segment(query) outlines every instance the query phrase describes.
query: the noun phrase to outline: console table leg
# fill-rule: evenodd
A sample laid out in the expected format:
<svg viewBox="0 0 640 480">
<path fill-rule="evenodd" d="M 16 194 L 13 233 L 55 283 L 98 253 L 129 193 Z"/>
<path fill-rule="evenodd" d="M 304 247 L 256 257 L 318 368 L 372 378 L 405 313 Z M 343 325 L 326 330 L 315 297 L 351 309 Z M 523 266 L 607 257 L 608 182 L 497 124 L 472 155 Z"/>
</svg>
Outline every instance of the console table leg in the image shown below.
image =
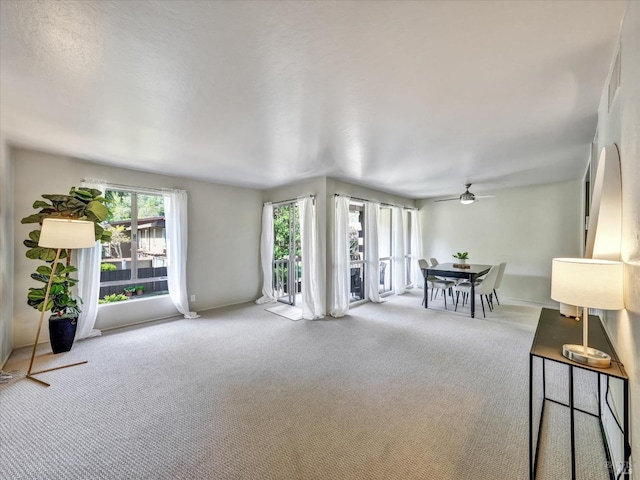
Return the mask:
<svg viewBox="0 0 640 480">
<path fill-rule="evenodd" d="M 529 476 L 530 480 L 535 480 L 533 465 L 533 424 L 532 426 L 533 416 L 532 412 L 533 410 L 533 357 L 531 354 L 529 357 L 529 470 L 530 474 Z"/>
<path fill-rule="evenodd" d="M 571 476 L 572 480 L 576 480 L 575 438 L 575 430 L 574 407 L 574 394 L 573 371 L 573 366 L 568 366 L 569 370 L 569 406 L 570 410 L 571 446 Z"/>
</svg>

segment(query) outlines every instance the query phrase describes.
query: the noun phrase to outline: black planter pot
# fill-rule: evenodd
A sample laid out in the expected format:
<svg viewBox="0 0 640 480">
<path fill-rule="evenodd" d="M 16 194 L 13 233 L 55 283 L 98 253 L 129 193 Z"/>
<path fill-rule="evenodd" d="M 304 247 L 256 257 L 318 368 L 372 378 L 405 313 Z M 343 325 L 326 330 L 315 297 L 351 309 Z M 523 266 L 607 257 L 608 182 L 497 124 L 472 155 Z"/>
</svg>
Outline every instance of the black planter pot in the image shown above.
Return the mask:
<svg viewBox="0 0 640 480">
<path fill-rule="evenodd" d="M 77 325 L 77 317 L 59 317 L 54 315 L 49 318 L 49 326 L 50 340 L 53 353 L 55 354 L 69 351 L 72 347 L 74 341 Z"/>
</svg>

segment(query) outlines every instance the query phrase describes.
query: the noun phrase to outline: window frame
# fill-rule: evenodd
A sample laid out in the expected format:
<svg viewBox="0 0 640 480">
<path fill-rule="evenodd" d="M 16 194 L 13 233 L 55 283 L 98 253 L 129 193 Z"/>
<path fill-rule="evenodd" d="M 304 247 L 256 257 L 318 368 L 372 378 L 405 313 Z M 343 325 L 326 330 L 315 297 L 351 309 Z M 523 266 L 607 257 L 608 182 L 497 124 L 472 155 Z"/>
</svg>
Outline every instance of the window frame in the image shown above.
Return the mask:
<svg viewBox="0 0 640 480">
<path fill-rule="evenodd" d="M 139 277 L 139 261 L 137 252 L 139 247 L 140 238 L 138 226 L 139 222 L 138 201 L 138 195 L 157 196 L 163 198 L 162 192 L 151 192 L 142 188 L 141 189 L 117 187 L 107 185 L 103 196 L 107 197 L 107 192 L 120 192 L 129 194 L 131 199 L 130 210 L 130 222 L 131 234 L 129 243 L 131 252 L 130 265 L 130 278 L 121 280 L 100 281 L 99 288 L 108 287 L 126 286 L 145 285 L 156 282 L 168 282 L 168 274 L 150 277 Z M 164 262 L 168 263 L 168 255 L 166 251 L 166 225 L 163 229 L 162 239 L 165 246 Z M 161 297 L 169 295 L 168 288 L 166 292 L 153 295 L 155 297 Z M 99 306 L 110 305 L 117 302 L 101 303 Z M 161 218 L 166 222 L 166 211 Z M 101 251 L 101 263 L 103 263 L 104 258 Z M 107 220 L 104 224 L 108 227 L 110 224 Z M 150 234 L 148 238 L 152 238 Z M 131 299 L 136 298 L 132 296 Z"/>
</svg>

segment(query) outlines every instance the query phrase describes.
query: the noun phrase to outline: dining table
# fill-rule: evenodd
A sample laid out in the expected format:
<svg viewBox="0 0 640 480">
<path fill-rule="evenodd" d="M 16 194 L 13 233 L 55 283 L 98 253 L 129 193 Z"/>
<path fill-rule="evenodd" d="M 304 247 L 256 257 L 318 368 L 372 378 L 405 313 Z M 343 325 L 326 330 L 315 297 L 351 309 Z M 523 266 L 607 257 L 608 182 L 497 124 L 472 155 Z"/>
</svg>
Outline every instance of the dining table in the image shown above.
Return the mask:
<svg viewBox="0 0 640 480">
<path fill-rule="evenodd" d="M 471 318 L 475 318 L 475 283 L 478 278 L 488 273 L 493 265 L 471 264 L 467 264 L 465 269 L 458 267 L 459 264 L 449 263 L 444 263 L 422 269 L 424 277 L 424 300 L 425 308 L 428 308 L 427 279 L 430 276 L 434 276 L 447 278 L 464 279 L 468 279 L 471 284 L 470 305 L 470 310 Z"/>
</svg>

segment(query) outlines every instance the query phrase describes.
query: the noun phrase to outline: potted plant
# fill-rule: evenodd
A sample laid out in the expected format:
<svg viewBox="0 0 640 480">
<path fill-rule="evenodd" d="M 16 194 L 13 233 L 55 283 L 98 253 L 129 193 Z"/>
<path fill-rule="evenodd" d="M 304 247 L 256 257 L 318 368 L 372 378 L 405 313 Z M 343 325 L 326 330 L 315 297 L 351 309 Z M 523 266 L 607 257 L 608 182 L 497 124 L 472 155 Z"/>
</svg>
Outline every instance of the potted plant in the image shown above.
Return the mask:
<svg viewBox="0 0 640 480">
<path fill-rule="evenodd" d="M 125 287 L 123 290 L 125 295 L 128 297 L 131 297 L 136 290 L 136 288 L 134 287 Z"/>
<path fill-rule="evenodd" d="M 135 291 L 137 295 L 142 295 L 146 289 L 147 288 L 143 285 L 136 285 L 135 287 Z"/>
<path fill-rule="evenodd" d="M 38 224 L 39 228 L 30 232 L 28 239 L 23 242 L 28 249 L 26 253 L 27 258 L 46 262 L 45 266 L 41 264 L 31 276 L 35 280 L 43 283 L 43 286 L 29 288 L 27 299 L 28 304 L 39 311 L 51 311 L 52 315 L 49 320 L 50 337 L 53 353 L 58 353 L 70 350 L 73 342 L 82 300 L 73 294 L 72 289 L 77 283 L 77 279 L 70 277 L 70 274 L 78 270 L 71 264 L 71 250 L 61 251 L 60 259 L 67 259 L 64 263 L 58 263 L 53 273 L 51 266 L 56 256 L 56 250 L 39 246 L 40 227 L 45 218 L 67 218 L 94 222 L 96 240 L 109 241 L 111 234 L 103 229 L 100 223 L 106 219 L 109 212 L 101 191 L 94 189 L 72 187 L 68 195 L 58 194 L 45 194 L 41 196 L 47 201 L 36 200 L 32 206 L 39 211 L 22 219 L 23 224 Z M 44 305 L 47 284 L 51 275 L 53 276 L 48 302 Z"/>
<path fill-rule="evenodd" d="M 457 252 L 457 253 L 453 255 L 453 258 L 457 259 L 459 264 L 465 264 L 469 257 L 468 254 L 468 252 Z"/>
</svg>

